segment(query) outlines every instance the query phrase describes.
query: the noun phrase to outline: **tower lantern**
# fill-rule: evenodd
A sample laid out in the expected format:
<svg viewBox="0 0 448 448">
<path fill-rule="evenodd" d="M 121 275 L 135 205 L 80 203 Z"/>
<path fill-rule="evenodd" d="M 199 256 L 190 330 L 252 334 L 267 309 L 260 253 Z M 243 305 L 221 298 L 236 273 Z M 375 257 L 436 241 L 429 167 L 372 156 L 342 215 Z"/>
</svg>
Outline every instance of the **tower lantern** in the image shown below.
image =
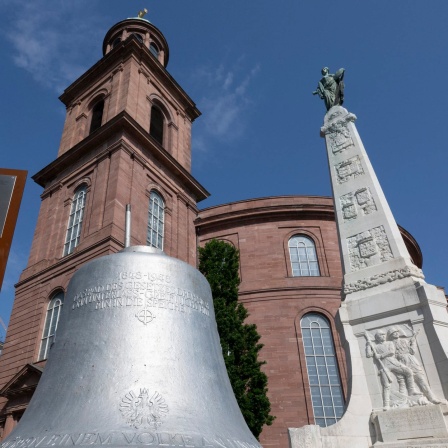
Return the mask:
<svg viewBox="0 0 448 448">
<path fill-rule="evenodd" d="M 107 54 L 127 39 L 133 37 L 145 47 L 149 50 L 152 55 L 165 67 L 167 66 L 169 57 L 169 48 L 166 40 L 161 31 L 147 20 L 142 18 L 129 18 L 114 25 L 107 33 L 104 39 L 103 46 L 103 55 Z"/>
</svg>

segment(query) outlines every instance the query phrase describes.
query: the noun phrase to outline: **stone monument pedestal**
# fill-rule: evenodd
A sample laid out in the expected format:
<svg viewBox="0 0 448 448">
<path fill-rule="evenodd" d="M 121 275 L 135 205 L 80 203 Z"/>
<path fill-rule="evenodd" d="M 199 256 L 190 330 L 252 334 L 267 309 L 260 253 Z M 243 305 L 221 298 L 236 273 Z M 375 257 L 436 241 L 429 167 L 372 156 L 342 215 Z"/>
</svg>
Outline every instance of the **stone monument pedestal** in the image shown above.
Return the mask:
<svg viewBox="0 0 448 448">
<path fill-rule="evenodd" d="M 417 406 L 406 409 L 391 409 L 387 411 L 372 412 L 371 420 L 374 426 L 378 439 L 374 446 L 378 446 L 390 448 L 406 446 L 437 446 L 441 444 L 448 446 L 448 428 L 447 424 L 448 408 L 446 405 L 438 405 L 434 406 Z"/>
</svg>

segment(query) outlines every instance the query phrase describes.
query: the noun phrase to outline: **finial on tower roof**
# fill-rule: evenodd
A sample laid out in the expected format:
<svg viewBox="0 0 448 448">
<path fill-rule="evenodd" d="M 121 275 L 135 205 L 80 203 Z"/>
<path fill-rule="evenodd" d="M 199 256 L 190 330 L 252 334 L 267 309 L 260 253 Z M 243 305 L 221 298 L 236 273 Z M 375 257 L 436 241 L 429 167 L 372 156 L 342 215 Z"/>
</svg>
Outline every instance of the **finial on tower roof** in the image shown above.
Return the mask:
<svg viewBox="0 0 448 448">
<path fill-rule="evenodd" d="M 144 9 L 138 12 L 138 18 L 143 18 L 147 13 L 148 11 L 145 7 Z"/>
</svg>

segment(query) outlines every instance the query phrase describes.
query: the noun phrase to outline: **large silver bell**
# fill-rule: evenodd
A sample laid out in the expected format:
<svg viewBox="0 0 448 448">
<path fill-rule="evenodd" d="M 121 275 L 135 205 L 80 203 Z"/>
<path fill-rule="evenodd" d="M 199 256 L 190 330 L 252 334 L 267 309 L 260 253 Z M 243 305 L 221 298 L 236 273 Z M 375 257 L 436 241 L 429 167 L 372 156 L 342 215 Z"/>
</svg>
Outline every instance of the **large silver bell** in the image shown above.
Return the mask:
<svg viewBox="0 0 448 448">
<path fill-rule="evenodd" d="M 68 287 L 55 341 L 42 377 L 28 408 L 14 432 L 3 443 L 1 448 L 33 448 L 87 446 L 127 447 L 132 446 L 173 447 L 260 448 L 259 444 L 247 427 L 237 404 L 225 368 L 218 336 L 210 288 L 208 282 L 196 269 L 153 248 L 138 246 L 128 248 L 116 254 L 100 258 L 85 265 L 75 273 Z"/>
</svg>

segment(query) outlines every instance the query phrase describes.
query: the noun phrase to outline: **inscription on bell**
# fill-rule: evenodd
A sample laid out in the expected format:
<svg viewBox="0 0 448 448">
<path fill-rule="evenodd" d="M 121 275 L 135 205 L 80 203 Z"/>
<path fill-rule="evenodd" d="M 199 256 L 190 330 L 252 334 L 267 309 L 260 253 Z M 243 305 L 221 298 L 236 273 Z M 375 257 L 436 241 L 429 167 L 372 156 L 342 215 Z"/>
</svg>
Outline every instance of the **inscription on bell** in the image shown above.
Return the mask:
<svg viewBox="0 0 448 448">
<path fill-rule="evenodd" d="M 148 446 L 171 447 L 200 448 L 214 447 L 219 448 L 225 447 L 234 448 L 260 448 L 260 446 L 248 442 L 216 436 L 207 438 L 199 435 L 190 433 L 186 434 L 179 432 L 172 433 L 166 432 L 152 432 L 148 431 L 140 432 L 125 432 L 111 431 L 109 432 L 63 433 L 24 438 L 18 437 L 9 440 L 2 444 L 2 448 L 36 448 L 86 446 Z"/>
<path fill-rule="evenodd" d="M 145 324 L 149 322 L 148 318 L 151 313 L 150 308 L 159 308 L 181 313 L 198 312 L 206 316 L 210 316 L 210 306 L 208 302 L 185 288 L 173 285 L 169 276 L 163 275 L 125 272 L 121 272 L 116 278 L 106 283 L 93 286 L 75 294 L 72 306 L 73 310 L 90 305 L 93 310 L 104 310 L 110 308 L 124 308 L 135 307 L 142 308 L 141 312 L 136 312 L 136 317 Z"/>
</svg>

